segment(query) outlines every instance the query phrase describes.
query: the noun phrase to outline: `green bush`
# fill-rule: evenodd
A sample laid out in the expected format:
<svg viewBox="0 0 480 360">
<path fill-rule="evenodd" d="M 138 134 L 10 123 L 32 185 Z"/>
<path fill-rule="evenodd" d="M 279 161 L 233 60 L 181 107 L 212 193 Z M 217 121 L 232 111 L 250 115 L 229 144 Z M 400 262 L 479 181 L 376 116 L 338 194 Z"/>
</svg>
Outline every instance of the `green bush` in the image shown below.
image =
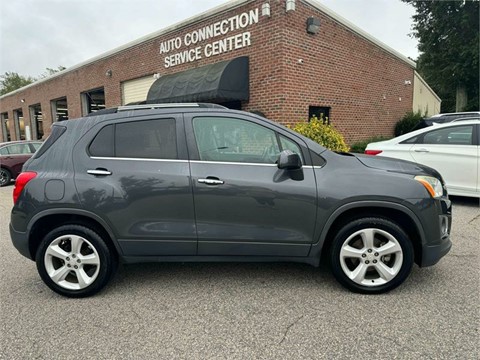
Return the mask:
<svg viewBox="0 0 480 360">
<path fill-rule="evenodd" d="M 295 131 L 309 138 L 323 146 L 333 151 L 344 152 L 350 151 L 345 142 L 343 137 L 333 126 L 328 124 L 324 124 L 323 118 L 318 119 L 317 117 L 313 116 L 309 122 L 304 122 L 296 124 L 291 128 Z"/>
<path fill-rule="evenodd" d="M 390 138 L 390 137 L 379 136 L 375 136 L 368 139 L 354 143 L 351 147 L 350 151 L 356 153 L 364 153 L 366 147 L 369 143 L 382 141 L 391 139 Z"/>
<path fill-rule="evenodd" d="M 423 117 L 420 112 L 407 112 L 401 120 L 397 122 L 394 132 L 395 136 L 399 136 L 405 134 L 409 132 L 421 121 Z"/>
</svg>

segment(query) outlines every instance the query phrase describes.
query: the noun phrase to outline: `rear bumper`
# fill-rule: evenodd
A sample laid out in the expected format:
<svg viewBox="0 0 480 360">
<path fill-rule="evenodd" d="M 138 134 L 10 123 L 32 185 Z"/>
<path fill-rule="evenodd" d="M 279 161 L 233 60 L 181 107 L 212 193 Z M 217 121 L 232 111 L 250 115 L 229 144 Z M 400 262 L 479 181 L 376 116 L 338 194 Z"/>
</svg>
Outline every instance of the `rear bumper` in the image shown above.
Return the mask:
<svg viewBox="0 0 480 360">
<path fill-rule="evenodd" d="M 16 231 L 13 227 L 11 223 L 10 223 L 9 227 L 11 239 L 14 246 L 22 255 L 32 260 L 33 260 L 31 256 L 29 246 L 27 233 L 26 232 L 22 232 Z"/>
</svg>

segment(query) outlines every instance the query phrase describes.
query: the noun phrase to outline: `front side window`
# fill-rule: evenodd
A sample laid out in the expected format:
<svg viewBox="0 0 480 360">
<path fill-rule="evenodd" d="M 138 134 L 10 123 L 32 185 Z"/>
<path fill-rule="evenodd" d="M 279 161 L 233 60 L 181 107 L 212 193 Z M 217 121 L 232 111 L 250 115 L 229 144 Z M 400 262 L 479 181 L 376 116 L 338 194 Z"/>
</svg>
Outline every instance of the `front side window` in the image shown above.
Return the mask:
<svg viewBox="0 0 480 360">
<path fill-rule="evenodd" d="M 434 130 L 429 132 L 424 135 L 423 140 L 423 144 L 433 144 L 456 145 L 472 145 L 473 141 L 473 126 L 469 125 L 467 126 L 459 126 L 440 129 Z"/>
<path fill-rule="evenodd" d="M 280 135 L 280 137 L 279 135 L 282 150 L 290 150 L 296 153 L 302 157 L 302 154 L 300 148 L 296 143 L 285 137 Z"/>
<path fill-rule="evenodd" d="M 287 149 L 291 150 L 302 156 L 300 148 L 296 143 L 272 130 L 260 125 L 246 120 L 231 118 L 209 117 L 198 117 L 193 119 L 193 128 L 200 160 L 207 161 L 275 164 L 281 151 Z"/>
<path fill-rule="evenodd" d="M 161 119 L 155 120 L 139 121 L 108 125 L 100 130 L 88 148 L 91 156 L 104 157 L 139 158 L 170 159 L 178 159 L 176 136 L 176 124 L 175 119 Z"/>
</svg>

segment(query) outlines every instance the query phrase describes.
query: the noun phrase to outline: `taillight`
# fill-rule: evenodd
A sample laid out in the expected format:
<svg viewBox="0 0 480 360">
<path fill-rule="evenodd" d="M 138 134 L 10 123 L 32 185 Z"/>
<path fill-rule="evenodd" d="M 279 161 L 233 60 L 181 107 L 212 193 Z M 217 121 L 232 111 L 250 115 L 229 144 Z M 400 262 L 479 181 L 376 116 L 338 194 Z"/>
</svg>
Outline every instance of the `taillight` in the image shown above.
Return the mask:
<svg viewBox="0 0 480 360">
<path fill-rule="evenodd" d="M 382 150 L 365 150 L 365 152 L 364 153 L 368 155 L 377 155 L 383 152 Z"/>
<path fill-rule="evenodd" d="M 14 204 L 17 202 L 18 198 L 26 185 L 31 180 L 37 176 L 37 172 L 21 172 L 16 179 L 15 184 L 15 186 L 13 192 L 13 200 Z"/>
</svg>

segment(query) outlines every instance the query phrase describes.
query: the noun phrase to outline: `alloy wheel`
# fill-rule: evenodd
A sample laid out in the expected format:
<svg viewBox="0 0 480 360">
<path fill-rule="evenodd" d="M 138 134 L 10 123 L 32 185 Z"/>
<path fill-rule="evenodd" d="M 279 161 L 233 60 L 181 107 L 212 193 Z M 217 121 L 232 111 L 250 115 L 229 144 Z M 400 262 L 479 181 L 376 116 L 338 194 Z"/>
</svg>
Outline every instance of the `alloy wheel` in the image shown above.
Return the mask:
<svg viewBox="0 0 480 360">
<path fill-rule="evenodd" d="M 352 234 L 346 239 L 341 247 L 340 254 L 340 264 L 343 271 L 348 278 L 357 284 L 370 287 L 382 285 L 387 283 L 396 277 L 402 268 L 403 260 L 403 253 L 402 248 L 399 242 L 393 235 L 386 231 L 375 228 L 366 228 L 357 231 Z"/>
<path fill-rule="evenodd" d="M 62 235 L 52 241 L 46 250 L 44 257 L 45 270 L 54 283 L 63 288 L 70 290 L 80 290 L 85 288 L 94 282 L 98 275 L 100 270 L 100 257 L 96 249 L 89 241 L 82 237 L 77 235 Z"/>
</svg>

